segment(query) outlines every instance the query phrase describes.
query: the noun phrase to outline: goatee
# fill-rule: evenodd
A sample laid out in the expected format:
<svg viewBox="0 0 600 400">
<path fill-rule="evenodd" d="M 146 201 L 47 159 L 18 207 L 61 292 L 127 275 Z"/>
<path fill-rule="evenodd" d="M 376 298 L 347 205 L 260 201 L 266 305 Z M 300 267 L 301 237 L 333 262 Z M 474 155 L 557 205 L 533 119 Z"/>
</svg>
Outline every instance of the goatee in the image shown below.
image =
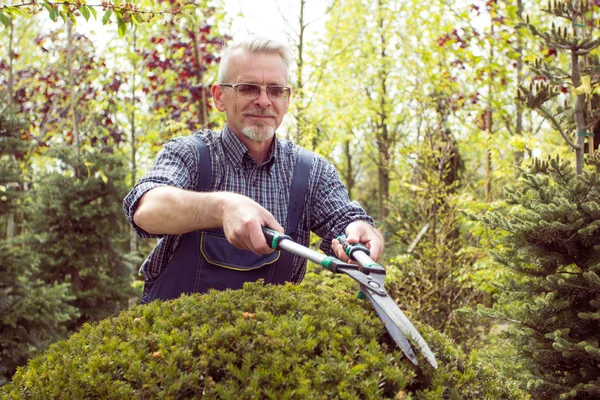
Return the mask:
<svg viewBox="0 0 600 400">
<path fill-rule="evenodd" d="M 242 129 L 242 133 L 250 139 L 257 141 L 262 142 L 266 141 L 273 137 L 276 130 L 272 127 L 264 125 L 260 126 L 255 125 L 253 126 L 246 126 Z"/>
</svg>

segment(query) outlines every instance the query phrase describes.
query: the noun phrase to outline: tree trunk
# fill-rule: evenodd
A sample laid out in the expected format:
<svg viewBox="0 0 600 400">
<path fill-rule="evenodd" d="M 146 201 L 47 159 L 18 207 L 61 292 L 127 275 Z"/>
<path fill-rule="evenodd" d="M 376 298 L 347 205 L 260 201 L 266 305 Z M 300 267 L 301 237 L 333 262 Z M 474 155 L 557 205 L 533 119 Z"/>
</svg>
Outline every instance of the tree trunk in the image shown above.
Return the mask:
<svg viewBox="0 0 600 400">
<path fill-rule="evenodd" d="M 194 49 L 194 56 L 196 60 L 197 66 L 196 73 L 197 83 L 201 88 L 201 95 L 198 101 L 197 113 L 199 121 L 201 128 L 208 128 L 208 119 L 206 103 L 207 103 L 206 92 L 204 85 L 204 77 L 200 67 L 203 61 L 198 38 L 198 35 L 194 35 L 194 41 L 193 45 Z M 193 23 L 194 27 L 194 31 L 197 31 L 196 26 L 196 20 L 194 16 Z"/>
<path fill-rule="evenodd" d="M 295 101 L 296 107 L 296 123 L 297 121 L 295 139 L 296 144 L 300 144 L 305 128 L 305 118 L 303 76 L 304 34 L 306 27 L 304 19 L 305 15 L 305 0 L 300 0 L 299 29 L 298 43 L 297 48 L 298 52 L 296 66 L 297 64 L 296 81 L 295 87 L 296 97 Z"/>
<path fill-rule="evenodd" d="M 379 191 L 378 189 L 379 199 L 379 213 L 382 224 L 384 224 L 388 215 L 389 191 L 389 186 L 390 180 L 389 175 L 390 161 L 391 157 L 390 152 L 391 147 L 390 140 L 390 135 L 388 129 L 387 90 L 387 85 L 388 67 L 385 62 L 386 58 L 386 43 L 382 6 L 382 2 L 378 1 L 378 12 L 379 22 L 381 51 L 380 53 L 381 61 L 379 74 L 381 89 L 379 120 L 379 130 L 377 142 L 379 158 L 378 173 Z"/>
<path fill-rule="evenodd" d="M 8 51 L 9 65 L 9 76 L 7 84 L 8 88 L 8 95 L 7 99 L 9 107 L 14 101 L 14 77 L 13 64 L 14 58 L 13 49 L 14 31 L 14 27 L 12 21 L 12 17 L 9 22 L 9 41 L 8 45 L 9 47 Z"/>
<path fill-rule="evenodd" d="M 574 120 L 575 118 L 577 132 L 585 132 L 584 105 L 585 107 L 585 94 L 577 95 L 574 111 Z M 584 159 L 584 152 L 585 136 L 578 135 L 575 150 L 575 162 L 577 175 L 583 173 Z M 581 79 L 579 67 L 579 58 L 577 54 L 571 52 L 572 81 L 573 87 L 577 87 L 581 85 Z"/>
<path fill-rule="evenodd" d="M 14 78 L 13 63 L 14 57 L 13 50 L 14 28 L 13 23 L 12 25 L 12 18 L 9 23 L 9 55 L 8 53 L 9 62 L 8 92 L 7 101 L 8 105 L 11 106 L 14 102 Z M 7 217 L 7 226 L 6 235 L 7 239 L 13 239 L 15 235 L 16 224 L 15 221 L 15 211 L 11 210 Z"/>
<path fill-rule="evenodd" d="M 133 75 L 131 81 L 131 91 L 132 105 L 130 117 L 130 132 L 131 166 L 131 188 L 137 183 L 137 173 L 136 154 L 137 150 L 136 127 L 135 119 L 136 115 L 136 77 L 138 70 L 137 60 L 135 57 L 137 50 L 137 33 L 136 35 L 137 27 L 135 24 L 132 32 L 133 38 L 132 44 L 134 56 L 133 59 Z M 130 232 L 130 252 L 137 252 L 138 248 L 138 236 L 134 228 L 130 224 L 129 228 Z"/>
<path fill-rule="evenodd" d="M 490 42 L 488 79 L 488 105 L 485 114 L 486 144 L 485 167 L 484 199 L 487 202 L 491 201 L 492 179 L 492 167 L 491 152 L 493 128 L 493 120 L 492 116 L 493 108 L 492 104 L 493 78 L 493 70 L 494 49 L 492 41 L 494 36 L 494 22 L 493 18 L 494 10 L 492 4 L 490 12 Z"/>
<path fill-rule="evenodd" d="M 518 54 L 516 67 L 517 73 L 517 85 L 521 82 L 523 75 L 523 39 L 520 29 L 516 29 L 517 46 L 516 50 Z M 523 136 L 523 104 L 517 99 L 515 100 L 516 116 L 515 136 Z M 519 167 L 523 161 L 524 157 L 524 153 L 521 149 L 514 152 L 514 163 L 516 167 Z M 521 19 L 523 9 L 522 0 L 517 0 L 517 17 Z"/>
<path fill-rule="evenodd" d="M 80 157 L 80 141 L 78 127 L 77 104 L 77 97 L 75 89 L 74 62 L 73 58 L 74 48 L 73 23 L 70 19 L 67 19 L 67 52 L 68 74 L 68 80 L 70 95 L 70 108 L 72 119 L 72 124 L 74 144 L 78 160 Z"/>
<path fill-rule="evenodd" d="M 581 136 L 581 134 L 586 132 L 586 127 L 584 111 L 586 100 L 586 94 L 581 94 L 576 97 L 574 112 L 574 118 L 576 125 L 577 138 L 575 150 L 575 158 L 576 174 L 582 174 L 584 165 L 584 156 L 585 136 Z M 574 89 L 581 85 L 581 76 L 579 62 L 579 55 L 572 50 L 571 53 L 571 77 Z M 585 16 L 582 15 L 581 24 L 574 15 L 572 22 L 574 27 L 578 25 L 582 25 L 582 36 L 585 36 Z M 578 37 L 578 31 L 575 27 L 573 30 L 574 39 Z"/>
<path fill-rule="evenodd" d="M 345 184 L 348 191 L 349 198 L 352 199 L 353 197 L 353 190 L 355 182 L 352 161 L 352 157 L 350 144 L 350 140 L 346 139 L 343 144 L 344 148 L 344 152 L 346 160 L 346 170 L 344 174 L 345 176 Z"/>
</svg>

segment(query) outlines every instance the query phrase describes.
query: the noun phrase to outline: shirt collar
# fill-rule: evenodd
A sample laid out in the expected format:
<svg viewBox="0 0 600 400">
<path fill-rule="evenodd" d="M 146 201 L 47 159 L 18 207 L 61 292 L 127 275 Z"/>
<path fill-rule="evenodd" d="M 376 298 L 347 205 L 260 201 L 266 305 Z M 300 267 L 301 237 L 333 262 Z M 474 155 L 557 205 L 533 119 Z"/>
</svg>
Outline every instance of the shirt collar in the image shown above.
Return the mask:
<svg viewBox="0 0 600 400">
<path fill-rule="evenodd" d="M 225 151 L 226 156 L 233 165 L 237 168 L 242 167 L 244 157 L 246 157 L 254 162 L 251 156 L 250 156 L 246 147 L 239 139 L 234 132 L 232 132 L 226 124 L 222 133 L 222 141 Z M 268 156 L 266 160 L 262 165 L 267 165 L 270 171 L 279 150 L 279 146 L 276 133 Z"/>
<path fill-rule="evenodd" d="M 247 152 L 247 148 L 245 146 L 233 132 L 225 125 L 222 135 L 222 141 L 226 156 L 229 160 L 235 167 L 240 168 L 242 164 L 242 160 L 244 156 Z"/>
</svg>

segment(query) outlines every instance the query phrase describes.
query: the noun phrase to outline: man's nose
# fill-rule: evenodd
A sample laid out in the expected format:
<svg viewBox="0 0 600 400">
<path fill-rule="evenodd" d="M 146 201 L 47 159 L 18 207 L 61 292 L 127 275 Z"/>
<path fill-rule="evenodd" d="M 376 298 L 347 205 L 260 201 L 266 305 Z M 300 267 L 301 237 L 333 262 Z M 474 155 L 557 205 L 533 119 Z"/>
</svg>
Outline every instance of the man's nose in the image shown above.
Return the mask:
<svg viewBox="0 0 600 400">
<path fill-rule="evenodd" d="M 261 89 L 259 95 L 255 102 L 257 104 L 261 107 L 265 108 L 271 105 L 271 101 L 268 96 L 267 94 L 267 90 L 262 88 Z"/>
</svg>

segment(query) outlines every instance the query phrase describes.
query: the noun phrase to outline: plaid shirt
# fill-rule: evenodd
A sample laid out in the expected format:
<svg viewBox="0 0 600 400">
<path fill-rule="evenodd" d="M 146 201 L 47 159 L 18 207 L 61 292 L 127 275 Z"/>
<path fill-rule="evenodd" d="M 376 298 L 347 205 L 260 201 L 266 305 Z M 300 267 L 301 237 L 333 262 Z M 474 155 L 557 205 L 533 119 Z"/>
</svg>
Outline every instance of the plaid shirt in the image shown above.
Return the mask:
<svg viewBox="0 0 600 400">
<path fill-rule="evenodd" d="M 219 132 L 204 130 L 196 133 L 210 148 L 212 168 L 211 191 L 226 191 L 238 193 L 249 197 L 267 209 L 286 230 L 288 201 L 293 169 L 299 147 L 289 141 L 277 138 L 273 143 L 269 157 L 263 164 L 257 165 L 240 140 L 227 127 Z M 168 185 L 187 190 L 195 190 L 198 174 L 198 152 L 190 138 L 180 137 L 166 143 L 149 171 L 136 185 L 125 198 L 123 206 L 127 218 L 142 238 L 162 238 L 139 270 L 147 280 L 156 279 L 166 267 L 178 248 L 182 235 L 156 235 L 146 232 L 134 223 L 133 216 L 141 197 L 149 190 L 159 186 Z M 331 255 L 331 240 L 344 232 L 347 225 L 356 220 L 364 220 L 373 225 L 373 221 L 358 203 L 349 201 L 347 191 L 333 165 L 317 154 L 314 159 L 311 169 L 305 206 L 299 225 L 299 243 L 308 247 L 311 230 L 323 239 L 320 247 L 323 252 Z M 306 273 L 306 260 L 294 255 L 292 281 L 299 284 Z"/>
</svg>

